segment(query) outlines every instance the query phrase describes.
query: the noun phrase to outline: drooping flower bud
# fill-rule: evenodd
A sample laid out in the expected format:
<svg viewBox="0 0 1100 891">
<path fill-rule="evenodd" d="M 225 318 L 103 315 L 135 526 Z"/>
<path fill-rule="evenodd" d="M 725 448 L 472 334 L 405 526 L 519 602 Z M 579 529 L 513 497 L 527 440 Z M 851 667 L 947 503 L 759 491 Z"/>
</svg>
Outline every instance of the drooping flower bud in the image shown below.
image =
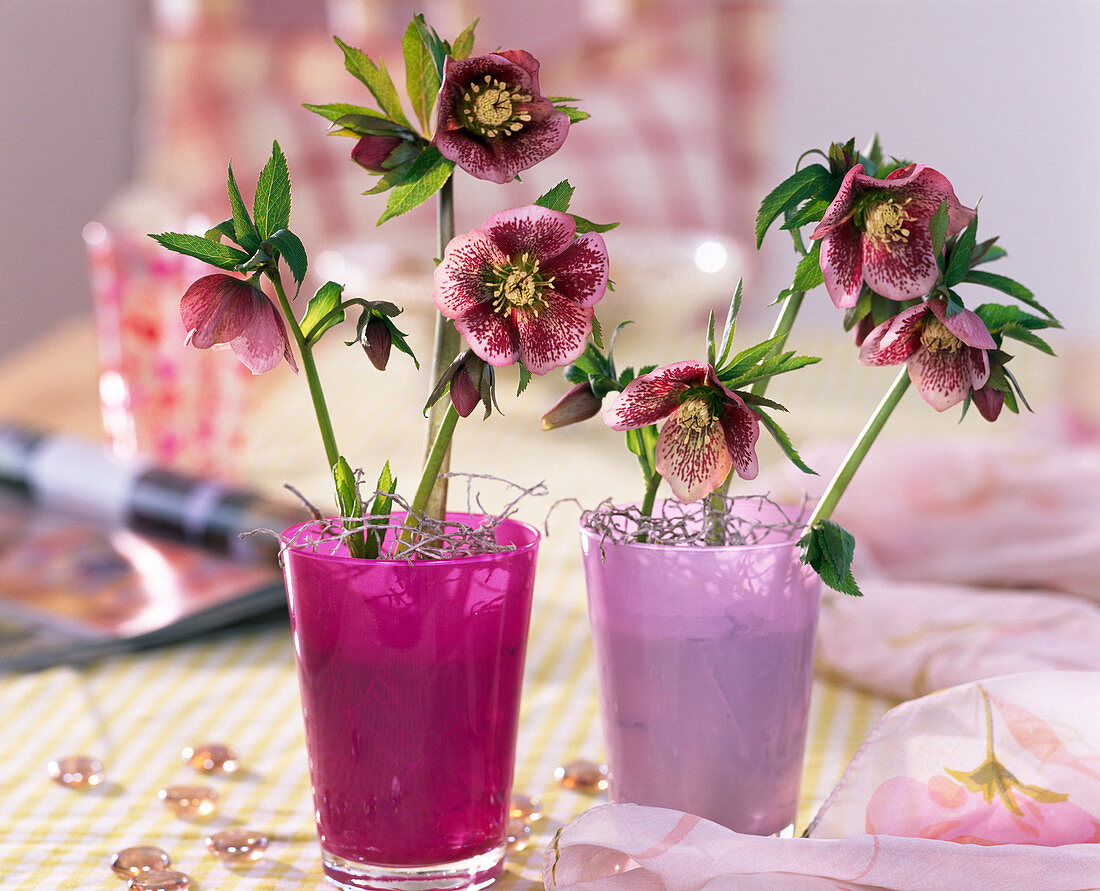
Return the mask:
<svg viewBox="0 0 1100 891">
<path fill-rule="evenodd" d="M 377 370 L 384 371 L 387 365 L 391 350 L 393 339 L 390 328 L 381 317 L 372 314 L 366 325 L 362 327 L 360 341 L 368 358 Z"/>
<path fill-rule="evenodd" d="M 551 430 L 586 420 L 598 414 L 602 407 L 602 400 L 595 394 L 587 380 L 575 385 L 560 398 L 541 418 L 543 430 Z"/>
<path fill-rule="evenodd" d="M 474 380 L 468 362 L 457 370 L 450 383 L 450 398 L 455 409 L 461 417 L 468 417 L 481 401 L 481 397 L 478 382 Z M 477 375 L 480 379 L 480 371 Z"/>
<path fill-rule="evenodd" d="M 974 404 L 983 418 L 990 422 L 996 421 L 1004 405 L 1005 395 L 1003 391 L 994 388 L 988 385 L 972 390 L 971 397 Z"/>
<path fill-rule="evenodd" d="M 397 136 L 374 134 L 365 134 L 357 142 L 351 153 L 352 160 L 371 173 L 381 174 L 386 172 L 385 163 L 395 149 L 402 145 L 405 140 Z"/>
</svg>

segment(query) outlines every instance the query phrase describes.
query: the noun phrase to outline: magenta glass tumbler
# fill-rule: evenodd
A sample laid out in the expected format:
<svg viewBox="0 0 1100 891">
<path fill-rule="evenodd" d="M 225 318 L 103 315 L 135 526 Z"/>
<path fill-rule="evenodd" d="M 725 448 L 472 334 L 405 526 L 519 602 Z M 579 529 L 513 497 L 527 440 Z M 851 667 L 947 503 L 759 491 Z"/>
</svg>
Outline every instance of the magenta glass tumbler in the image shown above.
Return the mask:
<svg viewBox="0 0 1100 891">
<path fill-rule="evenodd" d="M 770 532 L 759 544 L 715 547 L 609 543 L 582 526 L 581 535 L 612 800 L 676 809 L 695 814 L 746 834 L 789 834 L 796 816 L 811 692 L 814 643 L 820 599 L 820 579 L 799 561 L 798 532 Z M 766 523 L 772 507 L 756 506 Z"/>
<path fill-rule="evenodd" d="M 336 887 L 360 889 L 457 889 L 483 887 L 501 872 L 513 773 L 521 685 L 539 536 L 533 526 L 506 519 L 497 528 L 498 543 L 515 545 L 513 550 L 471 557 L 430 561 L 364 561 L 298 546 L 284 550 L 284 567 L 301 694 L 318 832 L 326 877 Z M 319 523 L 287 530 L 283 537 L 307 545 L 320 534 Z M 448 518 L 477 524 L 477 518 L 459 514 Z"/>
</svg>

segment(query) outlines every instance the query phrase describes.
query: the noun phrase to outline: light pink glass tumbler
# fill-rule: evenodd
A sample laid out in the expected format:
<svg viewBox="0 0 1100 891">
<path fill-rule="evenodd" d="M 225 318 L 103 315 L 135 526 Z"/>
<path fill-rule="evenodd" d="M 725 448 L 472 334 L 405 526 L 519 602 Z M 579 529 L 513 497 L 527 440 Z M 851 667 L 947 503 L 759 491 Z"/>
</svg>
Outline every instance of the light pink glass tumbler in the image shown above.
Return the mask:
<svg viewBox="0 0 1100 891">
<path fill-rule="evenodd" d="M 759 544 L 730 547 L 687 547 L 602 543 L 599 536 L 582 527 L 582 543 L 612 801 L 680 809 L 750 835 L 789 834 L 796 817 L 811 693 L 814 643 L 820 599 L 820 579 L 799 561 L 797 534 L 774 532 Z"/>
<path fill-rule="evenodd" d="M 498 542 L 515 545 L 515 550 L 474 557 L 435 561 L 362 561 L 296 547 L 284 551 L 284 567 L 299 677 L 318 832 L 326 878 L 339 888 L 423 890 L 483 887 L 502 869 L 513 773 L 521 687 L 539 535 L 532 526 L 508 519 L 498 526 Z M 297 540 L 317 538 L 315 525 Z M 450 518 L 477 522 L 464 514 Z"/>
</svg>

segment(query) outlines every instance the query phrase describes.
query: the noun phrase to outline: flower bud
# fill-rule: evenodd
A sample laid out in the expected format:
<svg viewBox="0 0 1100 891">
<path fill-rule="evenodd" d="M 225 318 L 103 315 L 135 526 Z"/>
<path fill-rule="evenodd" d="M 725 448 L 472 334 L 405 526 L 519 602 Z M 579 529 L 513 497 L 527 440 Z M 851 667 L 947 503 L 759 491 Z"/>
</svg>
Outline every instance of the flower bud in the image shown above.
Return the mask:
<svg viewBox="0 0 1100 891">
<path fill-rule="evenodd" d="M 575 385 L 560 398 L 542 417 L 542 430 L 549 430 L 584 421 L 598 414 L 602 406 L 602 400 L 596 396 L 588 382 L 584 381 Z"/>
<path fill-rule="evenodd" d="M 364 327 L 363 327 L 360 340 L 366 355 L 377 370 L 384 371 L 387 365 L 392 345 L 392 334 L 387 324 L 379 317 L 373 314 Z"/>
<path fill-rule="evenodd" d="M 453 406 L 460 416 L 468 417 L 482 400 L 478 382 L 471 377 L 471 370 L 468 364 L 464 364 L 454 375 L 450 383 L 450 396 Z"/>
<path fill-rule="evenodd" d="M 374 134 L 366 134 L 359 139 L 351 153 L 352 160 L 370 172 L 379 174 L 387 172 L 384 163 L 394 150 L 405 141 L 399 137 Z"/>
<path fill-rule="evenodd" d="M 971 391 L 972 401 L 983 418 L 990 422 L 996 421 L 1004 404 L 1005 398 L 1004 392 L 987 385 Z"/>
</svg>

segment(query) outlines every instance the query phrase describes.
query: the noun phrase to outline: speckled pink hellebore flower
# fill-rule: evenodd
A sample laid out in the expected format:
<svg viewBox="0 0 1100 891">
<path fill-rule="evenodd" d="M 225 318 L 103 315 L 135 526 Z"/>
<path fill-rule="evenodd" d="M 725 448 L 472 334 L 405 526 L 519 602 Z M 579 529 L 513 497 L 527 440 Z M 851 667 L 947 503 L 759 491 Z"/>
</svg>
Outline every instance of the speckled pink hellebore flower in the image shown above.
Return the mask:
<svg viewBox="0 0 1100 891">
<path fill-rule="evenodd" d="M 608 255 L 601 235 L 592 232 L 575 238 L 575 220 L 569 215 L 534 205 L 495 214 L 480 228 L 456 237 L 446 247 L 443 259 L 435 271 L 434 301 L 441 314 L 451 319 L 477 355 L 493 366 L 507 366 L 519 361 L 535 375 L 572 363 L 583 351 L 592 328 L 593 307 L 605 294 L 608 281 Z"/>
<path fill-rule="evenodd" d="M 741 398 L 720 383 L 712 366 L 699 362 L 680 362 L 657 369 L 630 382 L 602 418 L 611 429 L 622 431 L 648 426 L 667 418 L 659 433 L 655 453 L 657 471 L 668 481 L 675 496 L 683 502 L 697 501 L 717 489 L 733 468 L 742 479 L 754 479 L 759 471 L 755 447 L 759 434 L 759 417 Z"/>
<path fill-rule="evenodd" d="M 277 308 L 262 292 L 244 280 L 225 274 L 213 274 L 199 279 L 188 288 L 180 302 L 180 315 L 187 332 L 186 342 L 195 348 L 205 349 L 226 343 L 241 361 L 256 375 L 273 369 L 284 359 L 297 371 L 285 326 Z"/>
<path fill-rule="evenodd" d="M 838 192 L 810 238 L 821 241 L 820 264 L 828 294 L 838 309 L 856 306 L 864 281 L 876 293 L 897 301 L 923 298 L 931 291 L 939 275 L 928 224 L 941 203 L 947 202 L 949 237 L 963 230 L 975 216 L 975 211 L 960 204 L 949 181 L 938 171 L 920 164 L 910 164 L 880 179 L 865 175 L 861 163 L 849 169 Z"/>
<path fill-rule="evenodd" d="M 946 301 L 932 300 L 907 309 L 873 329 L 861 346 L 860 362 L 869 365 L 893 365 L 907 363 L 910 377 L 926 402 L 938 411 L 943 411 L 962 401 L 972 389 L 981 390 L 989 379 L 990 368 L 987 350 L 994 349 L 996 345 L 986 326 L 976 314 L 966 309 L 948 317 Z"/>
<path fill-rule="evenodd" d="M 557 110 L 539 91 L 539 62 L 523 50 L 509 50 L 456 61 L 448 56 L 438 100 L 437 126 L 433 141 L 442 155 L 476 178 L 498 183 L 506 183 L 514 179 L 518 173 L 532 167 L 558 150 L 567 136 L 570 122 L 567 113 Z"/>
</svg>

